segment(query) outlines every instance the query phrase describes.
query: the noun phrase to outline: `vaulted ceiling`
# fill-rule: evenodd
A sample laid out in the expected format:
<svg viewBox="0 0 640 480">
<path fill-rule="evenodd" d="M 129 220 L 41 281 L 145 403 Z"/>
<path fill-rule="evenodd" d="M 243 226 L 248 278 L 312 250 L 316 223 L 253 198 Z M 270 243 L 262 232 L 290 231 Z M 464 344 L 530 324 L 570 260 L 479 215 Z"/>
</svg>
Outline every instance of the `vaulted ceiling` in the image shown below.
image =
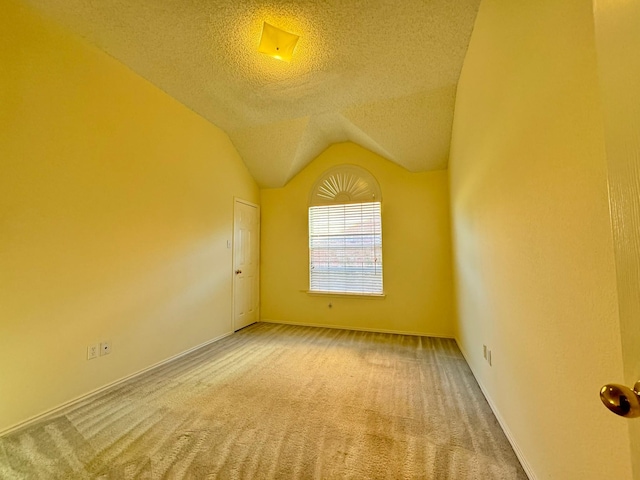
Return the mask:
<svg viewBox="0 0 640 480">
<path fill-rule="evenodd" d="M 112 56 L 227 133 L 258 183 L 264 187 L 280 187 L 331 144 L 350 140 L 414 172 L 447 168 L 456 88 L 480 0 L 308 0 L 288 1 L 216 0 L 26 0 L 32 6 Z M 264 21 L 301 36 L 290 64 L 257 52 Z"/>
</svg>

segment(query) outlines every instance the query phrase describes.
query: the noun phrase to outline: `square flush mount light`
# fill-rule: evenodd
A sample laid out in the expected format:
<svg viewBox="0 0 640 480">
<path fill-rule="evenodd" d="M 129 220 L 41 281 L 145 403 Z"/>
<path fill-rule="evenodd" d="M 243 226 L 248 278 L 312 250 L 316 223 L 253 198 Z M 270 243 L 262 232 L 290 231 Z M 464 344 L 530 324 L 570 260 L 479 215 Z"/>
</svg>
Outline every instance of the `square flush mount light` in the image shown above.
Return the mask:
<svg viewBox="0 0 640 480">
<path fill-rule="evenodd" d="M 273 57 L 274 58 L 290 62 L 295 48 L 298 42 L 299 36 L 285 31 L 264 22 L 263 29 L 258 51 Z"/>
</svg>

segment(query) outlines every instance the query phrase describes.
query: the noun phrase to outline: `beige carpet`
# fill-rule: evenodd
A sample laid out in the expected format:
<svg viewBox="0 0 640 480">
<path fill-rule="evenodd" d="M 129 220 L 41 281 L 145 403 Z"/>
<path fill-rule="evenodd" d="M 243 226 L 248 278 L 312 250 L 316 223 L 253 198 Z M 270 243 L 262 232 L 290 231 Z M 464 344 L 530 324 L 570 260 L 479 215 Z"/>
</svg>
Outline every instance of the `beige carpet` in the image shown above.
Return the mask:
<svg viewBox="0 0 640 480">
<path fill-rule="evenodd" d="M 258 323 L 198 351 L 67 409 L 55 417 L 0 439 L 0 479 L 63 479 L 86 478 L 117 479 L 456 479 L 527 479 L 454 341 L 440 339 Z"/>
</svg>

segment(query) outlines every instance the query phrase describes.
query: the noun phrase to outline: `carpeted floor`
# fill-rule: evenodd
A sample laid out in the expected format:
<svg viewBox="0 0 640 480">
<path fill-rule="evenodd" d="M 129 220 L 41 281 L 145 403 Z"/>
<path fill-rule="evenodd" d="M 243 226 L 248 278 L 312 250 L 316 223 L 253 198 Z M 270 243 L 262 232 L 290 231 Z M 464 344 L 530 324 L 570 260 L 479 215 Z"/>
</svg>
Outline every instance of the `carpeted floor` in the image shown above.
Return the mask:
<svg viewBox="0 0 640 480">
<path fill-rule="evenodd" d="M 523 479 L 527 478 L 456 345 L 452 340 L 259 323 L 187 356 L 73 406 L 51 418 L 0 439 L 0 479 L 163 479 L 450 479 Z"/>
</svg>

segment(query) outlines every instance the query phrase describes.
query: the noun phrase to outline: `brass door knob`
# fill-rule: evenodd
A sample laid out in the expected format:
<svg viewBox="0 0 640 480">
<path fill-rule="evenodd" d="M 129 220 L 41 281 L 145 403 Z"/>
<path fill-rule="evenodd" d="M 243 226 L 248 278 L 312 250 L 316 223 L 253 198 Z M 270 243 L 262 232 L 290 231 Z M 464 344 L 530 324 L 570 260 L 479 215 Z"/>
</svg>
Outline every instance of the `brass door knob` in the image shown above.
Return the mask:
<svg viewBox="0 0 640 480">
<path fill-rule="evenodd" d="M 634 390 L 623 385 L 613 384 L 608 384 L 602 387 L 600 391 L 600 397 L 603 403 L 609 410 L 618 415 L 627 418 L 635 418 L 640 417 L 640 379 L 634 386 Z"/>
</svg>

